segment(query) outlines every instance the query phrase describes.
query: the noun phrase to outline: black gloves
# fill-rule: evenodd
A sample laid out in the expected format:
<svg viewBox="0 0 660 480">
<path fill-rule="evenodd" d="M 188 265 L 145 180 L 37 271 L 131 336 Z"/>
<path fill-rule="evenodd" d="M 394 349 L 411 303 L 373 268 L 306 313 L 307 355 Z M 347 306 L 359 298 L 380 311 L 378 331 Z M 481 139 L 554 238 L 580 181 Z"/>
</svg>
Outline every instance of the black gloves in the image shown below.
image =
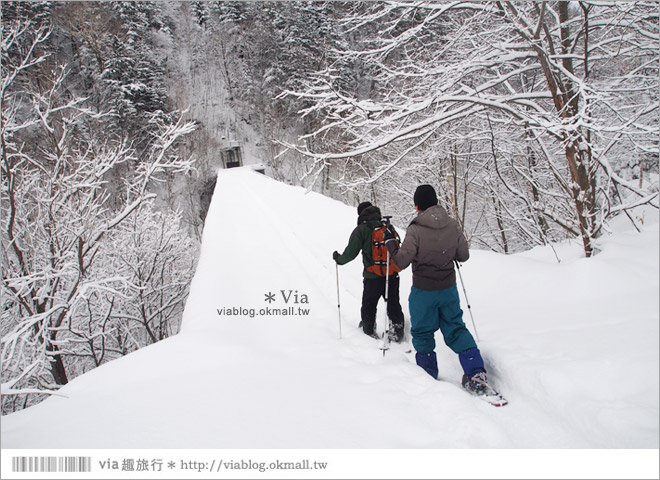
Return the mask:
<svg viewBox="0 0 660 480">
<path fill-rule="evenodd" d="M 336 251 L 334 251 L 332 256 L 334 261 L 337 262 L 337 258 L 338 258 L 340 254 Z"/>
<path fill-rule="evenodd" d="M 384 242 L 388 242 L 390 240 L 395 240 L 396 236 L 394 232 L 393 228 L 390 224 L 384 232 L 383 237 Z"/>
</svg>

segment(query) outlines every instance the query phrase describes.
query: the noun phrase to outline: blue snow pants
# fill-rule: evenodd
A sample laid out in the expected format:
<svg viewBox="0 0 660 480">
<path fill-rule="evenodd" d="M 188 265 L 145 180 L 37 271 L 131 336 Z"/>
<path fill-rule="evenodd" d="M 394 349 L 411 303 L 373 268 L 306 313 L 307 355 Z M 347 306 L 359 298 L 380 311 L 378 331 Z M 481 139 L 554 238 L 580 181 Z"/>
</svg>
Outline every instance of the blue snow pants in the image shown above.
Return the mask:
<svg viewBox="0 0 660 480">
<path fill-rule="evenodd" d="M 477 347 L 471 334 L 464 324 L 462 317 L 463 312 L 460 307 L 460 301 L 457 288 L 455 284 L 451 287 L 443 290 L 426 291 L 413 287 L 409 296 L 409 305 L 412 341 L 414 347 L 417 352 L 423 354 L 435 351 L 435 333 L 439 328 L 443 335 L 446 345 L 458 354 Z"/>
</svg>

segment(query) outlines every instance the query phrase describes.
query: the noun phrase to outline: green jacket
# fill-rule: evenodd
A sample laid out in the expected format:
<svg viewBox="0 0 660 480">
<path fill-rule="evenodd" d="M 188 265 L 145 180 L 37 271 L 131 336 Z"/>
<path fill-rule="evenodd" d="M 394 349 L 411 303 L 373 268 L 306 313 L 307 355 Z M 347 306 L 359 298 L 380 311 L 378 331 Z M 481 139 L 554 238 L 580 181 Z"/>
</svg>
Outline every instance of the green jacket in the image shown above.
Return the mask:
<svg viewBox="0 0 660 480">
<path fill-rule="evenodd" d="M 350 236 L 348 244 L 343 253 L 337 257 L 337 264 L 343 265 L 355 259 L 361 250 L 364 268 L 363 273 L 363 278 L 380 278 L 376 274 L 366 271 L 368 267 L 374 265 L 372 254 L 372 236 L 373 228 L 382 225 L 381 221 L 382 217 L 378 207 L 372 206 L 365 209 L 359 216 L 357 221 L 358 225 L 353 231 Z"/>
</svg>

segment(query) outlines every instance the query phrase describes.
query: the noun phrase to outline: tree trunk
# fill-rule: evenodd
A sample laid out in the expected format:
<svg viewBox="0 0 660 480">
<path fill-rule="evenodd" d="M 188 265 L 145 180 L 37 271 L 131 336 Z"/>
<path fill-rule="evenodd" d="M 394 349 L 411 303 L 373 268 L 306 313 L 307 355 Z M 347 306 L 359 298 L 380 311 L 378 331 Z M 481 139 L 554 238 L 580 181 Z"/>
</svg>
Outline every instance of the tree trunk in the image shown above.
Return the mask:
<svg viewBox="0 0 660 480">
<path fill-rule="evenodd" d="M 564 133 L 565 155 L 571 176 L 572 193 L 586 257 L 593 256 L 594 216 L 596 210 L 595 193 L 595 180 L 589 172 L 586 162 L 589 157 L 588 151 L 583 150 L 581 132 Z M 566 124 L 570 125 L 578 109 L 580 98 L 578 93 L 574 91 L 574 87 L 570 78 L 563 79 L 554 73 L 546 53 L 538 46 L 534 46 L 556 109 Z M 561 26 L 560 31 L 561 37 L 562 53 L 568 54 L 568 48 L 570 44 L 569 17 L 567 2 L 558 2 L 558 13 Z M 570 59 L 564 59 L 562 67 L 574 76 L 573 65 Z M 584 148 L 588 150 L 590 146 L 584 141 Z M 548 34 L 548 40 L 552 45 L 552 40 Z"/>
<path fill-rule="evenodd" d="M 60 353 L 50 356 L 50 370 L 56 384 L 59 385 L 66 385 L 68 382 L 68 378 L 61 354 Z M 52 342 L 55 340 L 54 335 L 51 339 L 51 343 L 46 347 L 47 352 L 51 353 L 55 351 Z"/>
<path fill-rule="evenodd" d="M 593 249 L 594 219 L 596 203 L 595 200 L 595 191 L 592 187 L 592 182 L 583 158 L 583 154 L 575 144 L 567 144 L 565 148 L 566 156 L 570 171 L 573 188 L 572 189 L 581 234 L 584 246 L 585 255 L 589 257 L 593 255 Z"/>
<path fill-rule="evenodd" d="M 496 199 L 494 193 L 491 198 L 493 202 L 495 212 L 495 216 L 501 238 L 503 250 L 505 254 L 509 254 L 509 248 L 507 239 L 504 225 L 501 212 L 501 207 L 499 199 Z"/>
<path fill-rule="evenodd" d="M 529 143 L 532 137 L 531 133 L 528 128 L 526 132 L 527 143 L 527 157 L 529 165 L 529 171 L 530 179 L 534 178 L 535 169 L 537 165 L 537 161 L 536 154 L 530 146 Z M 532 210 L 531 214 L 536 220 L 541 232 L 540 235 L 540 240 L 544 246 L 547 244 L 547 237 L 549 229 L 549 225 L 541 213 L 534 213 Z M 533 181 L 529 181 L 533 200 L 535 205 L 540 203 L 541 197 L 538 187 Z"/>
<path fill-rule="evenodd" d="M 573 183 L 573 193 L 586 257 L 593 256 L 594 217 L 596 209 L 595 190 L 595 178 L 590 174 L 587 162 L 590 158 L 589 151 L 590 147 L 588 143 L 582 139 L 582 135 L 580 133 L 571 138 L 565 137 L 565 151 L 570 170 Z M 575 75 L 573 64 L 570 55 L 570 40 L 568 2 L 559 1 L 557 7 L 561 26 L 560 30 L 562 49 L 564 55 L 563 66 L 571 75 Z M 573 118 L 578 112 L 580 99 L 570 78 L 566 78 L 563 83 L 565 90 L 562 101 L 564 105 L 563 114 L 564 118 Z"/>
</svg>

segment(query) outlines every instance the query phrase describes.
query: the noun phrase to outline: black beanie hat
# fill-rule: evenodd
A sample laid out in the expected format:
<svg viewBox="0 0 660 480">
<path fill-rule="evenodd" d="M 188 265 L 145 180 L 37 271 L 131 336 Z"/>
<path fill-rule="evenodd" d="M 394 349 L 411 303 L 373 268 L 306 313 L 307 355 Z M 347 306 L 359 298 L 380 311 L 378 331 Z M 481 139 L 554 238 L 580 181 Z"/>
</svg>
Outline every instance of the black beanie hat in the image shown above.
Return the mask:
<svg viewBox="0 0 660 480">
<path fill-rule="evenodd" d="M 372 206 L 372 204 L 370 202 L 366 201 L 367 202 L 363 202 L 358 205 L 357 210 L 358 216 L 367 208 Z"/>
<path fill-rule="evenodd" d="M 432 206 L 437 205 L 438 202 L 435 190 L 431 185 L 425 184 L 417 187 L 414 196 L 414 204 L 422 211 L 423 211 Z"/>
</svg>

